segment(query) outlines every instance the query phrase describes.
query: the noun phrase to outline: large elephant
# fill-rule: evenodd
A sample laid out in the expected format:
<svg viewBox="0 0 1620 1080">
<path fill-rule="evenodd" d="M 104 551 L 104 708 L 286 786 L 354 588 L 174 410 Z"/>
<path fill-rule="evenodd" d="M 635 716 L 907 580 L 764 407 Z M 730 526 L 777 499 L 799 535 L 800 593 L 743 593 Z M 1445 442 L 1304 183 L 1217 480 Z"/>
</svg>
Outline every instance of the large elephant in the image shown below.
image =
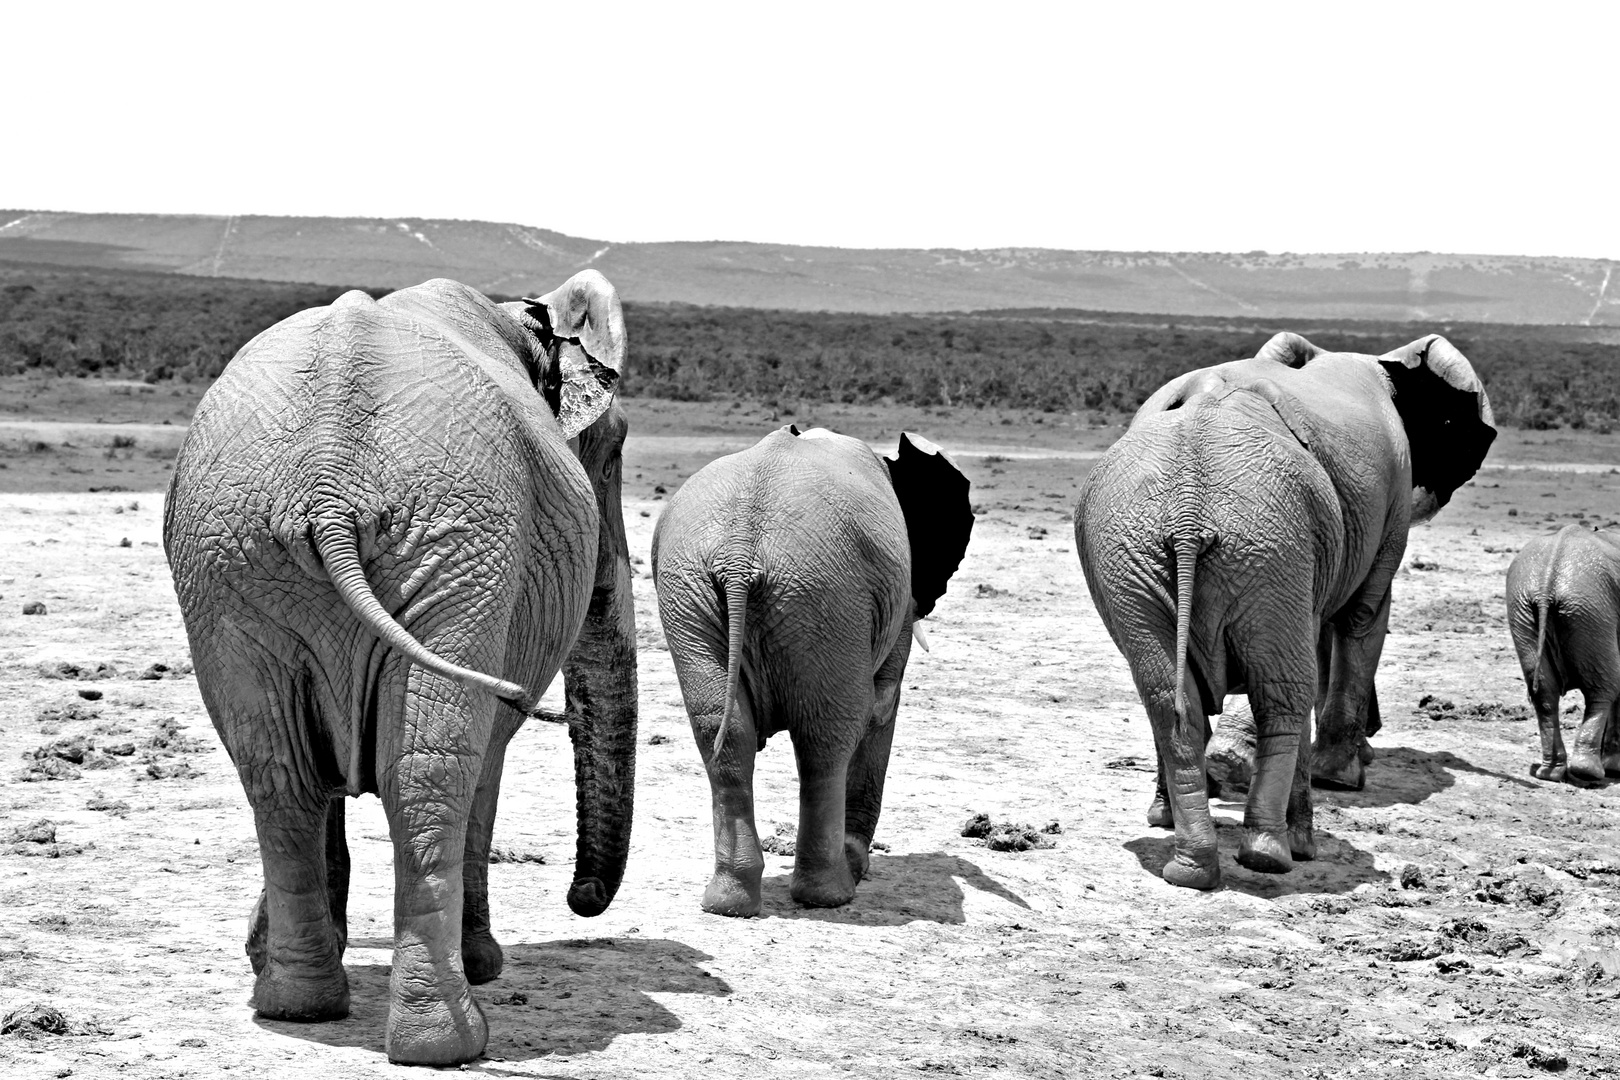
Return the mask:
<svg viewBox="0 0 1620 1080">
<path fill-rule="evenodd" d="M 627 348 L 620 303 L 606 278 L 586 270 L 541 299 L 498 305 L 463 284 L 439 279 L 374 300 L 359 291 L 282 321 L 243 347 L 202 401 L 179 456 L 165 509 L 164 538 L 204 701 L 253 807 L 265 883 L 248 935 L 260 1016 L 314 1021 L 345 1016 L 350 1003 L 343 965 L 348 859 L 343 836 L 344 795 L 380 795 L 394 847 L 396 921 L 386 1051 L 397 1062 L 444 1064 L 475 1059 L 487 1041 L 486 1022 L 467 985 L 498 976 L 503 956 L 488 927 L 487 858 L 505 747 L 540 694 L 564 664 L 578 793 L 578 850 L 569 906 L 582 916 L 601 913 L 620 885 L 630 834 L 636 722 L 635 641 L 628 555 L 620 507 L 621 450 L 627 424 L 613 396 Z"/>
<path fill-rule="evenodd" d="M 1076 513 L 1077 549 L 1096 608 L 1129 664 L 1153 726 L 1163 786 L 1149 822 L 1176 828 L 1175 853 L 1163 876 L 1173 884 L 1210 889 L 1219 883 L 1216 837 L 1208 811 L 1205 760 L 1208 720 L 1229 693 L 1247 693 L 1259 734 L 1239 863 L 1277 873 L 1314 856 L 1309 779 L 1358 789 L 1364 780 L 1361 753 L 1374 673 L 1387 629 L 1392 583 L 1412 524 L 1429 519 L 1475 473 L 1495 435 L 1487 394 L 1464 356 L 1440 336 L 1429 336 L 1382 356 L 1327 352 L 1287 332 L 1271 339 L 1254 358 L 1201 369 L 1177 378 L 1151 396 L 1084 483 Z M 1315 706 L 1315 750 L 1299 738 Z"/>
<path fill-rule="evenodd" d="M 755 756 L 770 735 L 787 730 L 794 746 L 800 782 L 800 808 L 791 896 L 807 906 L 837 906 L 849 902 L 868 865 L 869 846 L 877 824 L 903 675 L 917 620 L 930 614 L 965 552 L 973 522 L 968 482 L 938 448 L 917 436 L 901 435 L 897 459 L 881 459 L 862 442 L 819 428 L 802 433 L 792 426 L 774 432 L 746 451 L 716 460 L 692 476 L 669 503 L 653 539 L 653 567 L 663 627 L 712 792 L 715 871 L 703 898 L 706 912 L 746 917 L 760 911 L 763 858 L 754 819 L 752 780 Z"/>
<path fill-rule="evenodd" d="M 1509 627 L 1538 719 L 1542 761 L 1531 766 L 1531 774 L 1539 779 L 1599 784 L 1608 776 L 1620 776 L 1620 716 L 1615 715 L 1620 696 L 1620 535 L 1569 525 L 1550 537 L 1538 537 L 1526 543 L 1507 570 L 1506 598 Z M 1560 727 L 1560 698 L 1566 690 L 1580 689 L 1584 698 L 1584 716 L 1567 756 Z"/>
</svg>

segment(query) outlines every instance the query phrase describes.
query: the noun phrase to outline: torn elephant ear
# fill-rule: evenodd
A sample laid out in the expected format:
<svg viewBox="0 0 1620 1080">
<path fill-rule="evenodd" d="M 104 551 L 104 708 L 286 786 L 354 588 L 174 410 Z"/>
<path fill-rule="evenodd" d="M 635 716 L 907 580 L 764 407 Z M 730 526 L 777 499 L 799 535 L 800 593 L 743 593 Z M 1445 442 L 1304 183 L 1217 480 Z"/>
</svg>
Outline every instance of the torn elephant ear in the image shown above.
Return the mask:
<svg viewBox="0 0 1620 1080">
<path fill-rule="evenodd" d="M 578 272 L 556 290 L 536 298 L 524 298 L 524 324 L 535 333 L 550 362 L 540 376 L 539 385 L 557 417 L 566 438 L 574 438 L 610 408 L 623 369 L 627 343 L 621 304 L 613 285 L 595 269 Z"/>
<path fill-rule="evenodd" d="M 969 493 L 970 482 L 938 446 L 919 436 L 902 432 L 896 457 L 884 459 L 906 522 L 912 562 L 912 591 L 918 620 L 928 616 L 965 554 L 974 522 Z"/>
</svg>

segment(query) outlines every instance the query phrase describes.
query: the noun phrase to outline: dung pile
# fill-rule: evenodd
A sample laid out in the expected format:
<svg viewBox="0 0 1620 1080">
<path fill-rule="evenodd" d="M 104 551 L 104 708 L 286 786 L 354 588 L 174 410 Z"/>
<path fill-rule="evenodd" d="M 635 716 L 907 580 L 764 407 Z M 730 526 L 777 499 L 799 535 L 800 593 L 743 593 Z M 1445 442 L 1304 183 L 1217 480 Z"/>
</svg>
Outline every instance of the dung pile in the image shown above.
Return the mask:
<svg viewBox="0 0 1620 1080">
<path fill-rule="evenodd" d="M 962 836 L 982 841 L 986 847 L 996 851 L 1016 852 L 1055 847 L 1056 843 L 1054 837 L 1062 832 L 1062 825 L 1056 820 L 1049 821 L 1038 830 L 1027 824 L 1007 822 L 994 822 L 987 813 L 977 813 L 970 817 L 961 828 Z"/>
<path fill-rule="evenodd" d="M 72 735 L 60 738 L 24 753 L 25 767 L 15 776 L 21 783 L 54 780 L 77 780 L 82 775 L 79 769 L 101 770 L 113 768 L 135 753 L 134 743 L 99 736 Z"/>
<path fill-rule="evenodd" d="M 184 729 L 177 719 L 171 716 L 157 721 L 152 735 L 142 742 L 141 748 L 144 752 L 140 760 L 145 766 L 144 778 L 152 780 L 189 779 L 200 775 L 185 758 L 191 755 L 206 752 L 212 748 L 208 742 L 182 733 Z"/>
<path fill-rule="evenodd" d="M 53 822 L 42 818 L 27 824 L 12 828 L 4 838 L 5 850 L 9 854 L 30 857 L 58 858 L 82 854 L 90 845 L 61 843 L 57 841 L 57 825 Z"/>
<path fill-rule="evenodd" d="M 762 838 L 760 842 L 761 848 L 764 852 L 781 856 L 796 856 L 796 831 L 793 825 L 785 823 L 779 823 L 776 827 L 773 835 Z"/>
<path fill-rule="evenodd" d="M 1533 717 L 1525 704 L 1508 705 L 1498 701 L 1491 701 L 1468 703 L 1460 707 L 1450 699 L 1445 699 L 1432 694 L 1426 694 L 1420 700 L 1414 712 L 1431 720 L 1501 721 L 1518 722 L 1528 721 Z"/>
<path fill-rule="evenodd" d="M 9 1036 L 25 1040 L 32 1040 L 47 1036 L 104 1035 L 112 1033 L 94 1021 L 72 1021 L 53 1006 L 36 1002 L 27 1002 L 12 1009 L 0 1017 L 0 1036 Z"/>
<path fill-rule="evenodd" d="M 546 857 L 541 853 L 492 844 L 489 851 L 488 862 L 492 864 L 503 863 L 529 863 L 543 865 L 547 863 Z"/>
<path fill-rule="evenodd" d="M 47 661 L 38 665 L 36 671 L 40 678 L 66 680 L 98 680 L 116 678 L 119 674 L 119 669 L 108 661 L 80 664 L 68 661 Z"/>
</svg>

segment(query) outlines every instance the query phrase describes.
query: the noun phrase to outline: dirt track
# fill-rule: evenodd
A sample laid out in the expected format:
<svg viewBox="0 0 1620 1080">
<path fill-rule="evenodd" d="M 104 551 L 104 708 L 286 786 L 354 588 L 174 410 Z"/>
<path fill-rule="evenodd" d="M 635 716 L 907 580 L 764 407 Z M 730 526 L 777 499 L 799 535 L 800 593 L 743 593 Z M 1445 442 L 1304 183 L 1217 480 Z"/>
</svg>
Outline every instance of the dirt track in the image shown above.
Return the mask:
<svg viewBox="0 0 1620 1080">
<path fill-rule="evenodd" d="M 499 863 L 491 872 L 496 931 L 508 950 L 506 975 L 476 992 L 492 1022 L 488 1057 L 468 1070 L 513 1076 L 995 1075 L 999 1076 L 1466 1075 L 1533 1075 L 1566 1056 L 1571 1076 L 1608 1073 L 1620 1014 L 1620 799 L 1528 779 L 1535 736 L 1503 620 L 1502 572 L 1526 536 L 1580 518 L 1599 525 L 1620 517 L 1620 476 L 1598 472 L 1489 470 L 1411 543 L 1379 686 L 1387 718 L 1365 793 L 1319 795 L 1322 859 L 1279 878 L 1237 868 L 1235 827 L 1222 827 L 1224 890 L 1207 896 L 1171 889 L 1156 877 L 1169 837 L 1142 824 L 1151 789 L 1151 739 L 1124 665 L 1086 599 L 1067 519 L 1087 460 L 964 456 L 982 512 L 972 547 L 909 670 L 872 877 L 845 910 L 802 911 L 787 899 L 788 857 L 768 857 L 765 917 L 745 923 L 702 915 L 697 905 L 710 863 L 708 794 L 657 625 L 650 579 L 638 579 L 643 714 L 634 846 L 624 888 L 605 916 L 582 921 L 563 906 L 573 842 L 571 767 L 564 731 L 533 724 L 513 742 L 495 843 L 547 861 Z M 0 837 L 42 818 L 55 822 L 59 859 L 0 853 L 0 1011 L 39 1001 L 98 1033 L 0 1041 L 0 1072 L 22 1076 L 374 1075 L 392 1071 L 381 1054 L 391 916 L 389 848 L 375 798 L 350 803 L 352 1018 L 309 1026 L 254 1021 L 242 937 L 260 875 L 249 812 L 184 667 L 185 643 L 158 541 L 162 459 L 134 457 L 14 449 L 0 483 L 37 494 L 0 495 L 0 760 Z M 875 440 L 904 424 L 948 445 L 1096 451 L 1112 432 L 1067 429 L 1016 440 L 957 418 L 848 411 L 813 417 Z M 633 552 L 645 559 L 660 498 L 703 460 L 706 443 L 643 442 L 630 450 L 626 508 Z M 760 430 L 796 418 L 702 414 L 696 407 L 632 401 L 639 432 L 708 440 L 717 428 Z M 1054 849 L 999 853 L 958 835 L 963 820 L 980 810 L 999 820 L 1063 823 Z M 1506 437 L 1499 463 L 1620 461 L 1612 439 Z M 20 781 L 24 753 L 77 734 L 133 754 L 91 753 L 76 779 Z M 756 786 L 763 832 L 795 816 L 791 750 L 778 738 L 762 757 Z M 112 678 L 69 681 L 40 674 L 58 662 L 116 667 Z M 162 679 L 132 679 L 156 662 L 171 669 Z M 91 495 L 100 480 L 142 490 Z M 1425 694 L 1455 703 L 1418 715 Z M 21 617 L 22 604 L 38 600 L 49 614 Z"/>
</svg>

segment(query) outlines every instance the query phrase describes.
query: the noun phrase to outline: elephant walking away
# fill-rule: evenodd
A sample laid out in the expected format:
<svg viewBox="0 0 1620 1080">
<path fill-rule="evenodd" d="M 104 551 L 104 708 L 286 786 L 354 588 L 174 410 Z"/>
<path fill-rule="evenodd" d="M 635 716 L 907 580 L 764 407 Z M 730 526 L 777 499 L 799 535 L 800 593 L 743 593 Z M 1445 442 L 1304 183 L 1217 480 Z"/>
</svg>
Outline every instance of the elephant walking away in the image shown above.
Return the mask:
<svg viewBox="0 0 1620 1080">
<path fill-rule="evenodd" d="M 1552 536 L 1537 537 L 1524 545 L 1507 570 L 1506 596 L 1509 628 L 1537 717 L 1542 759 L 1529 768 L 1533 777 L 1589 785 L 1620 774 L 1620 550 L 1620 534 L 1569 525 Z M 1560 726 L 1560 699 L 1565 692 L 1579 689 L 1584 696 L 1584 715 L 1567 756 Z"/>
<path fill-rule="evenodd" d="M 1411 524 L 1429 519 L 1478 468 L 1495 434 L 1487 394 L 1466 359 L 1444 339 L 1433 335 L 1382 356 L 1328 352 L 1286 332 L 1271 339 L 1254 358 L 1190 372 L 1153 393 L 1083 485 L 1075 517 L 1078 554 L 1097 610 L 1128 663 L 1151 721 L 1165 789 L 1150 810 L 1150 823 L 1175 827 L 1175 853 L 1163 876 L 1172 884 L 1213 889 L 1220 881 L 1215 832 L 1208 808 L 1205 752 L 1211 716 L 1229 693 L 1247 693 L 1257 731 L 1257 750 L 1238 862 L 1253 869 L 1279 873 L 1314 855 L 1310 782 L 1359 788 L 1373 676 L 1387 629 L 1392 584 Z M 1315 707 L 1315 747 L 1300 738 Z"/>
<path fill-rule="evenodd" d="M 485 1020 L 467 985 L 498 976 L 503 953 L 489 931 L 487 859 L 505 748 L 539 695 L 563 666 L 575 754 L 580 839 L 569 907 L 584 916 L 605 910 L 622 878 L 631 821 L 636 722 L 635 638 L 628 555 L 620 507 L 621 450 L 627 424 L 613 394 L 627 349 L 619 300 L 605 277 L 587 270 L 540 299 L 498 306 L 465 285 L 439 279 L 374 300 L 358 291 L 274 325 L 243 347 L 201 402 L 175 467 L 165 512 L 164 539 L 204 701 L 253 806 L 265 886 L 249 925 L 255 1008 L 265 1018 L 314 1021 L 346 1016 L 350 999 L 343 965 L 348 858 L 343 838 L 344 795 L 379 794 L 394 845 L 395 915 L 387 1053 L 396 1062 L 449 1065 L 477 1058 L 488 1038 Z"/>
<path fill-rule="evenodd" d="M 785 427 L 747 450 L 716 460 L 691 477 L 670 502 L 654 533 L 652 556 L 660 616 L 712 793 L 715 871 L 702 900 L 706 912 L 746 917 L 760 912 L 763 859 L 754 817 L 752 781 L 755 756 L 771 735 L 786 729 L 794 745 L 800 784 L 797 853 L 790 894 L 805 906 L 837 906 L 849 902 L 868 865 L 870 841 L 876 829 L 901 687 L 916 623 L 931 612 L 965 553 L 973 523 L 968 481 L 938 448 L 916 436 L 902 434 L 896 459 L 881 459 L 862 442 L 826 430 Z"/>
</svg>

